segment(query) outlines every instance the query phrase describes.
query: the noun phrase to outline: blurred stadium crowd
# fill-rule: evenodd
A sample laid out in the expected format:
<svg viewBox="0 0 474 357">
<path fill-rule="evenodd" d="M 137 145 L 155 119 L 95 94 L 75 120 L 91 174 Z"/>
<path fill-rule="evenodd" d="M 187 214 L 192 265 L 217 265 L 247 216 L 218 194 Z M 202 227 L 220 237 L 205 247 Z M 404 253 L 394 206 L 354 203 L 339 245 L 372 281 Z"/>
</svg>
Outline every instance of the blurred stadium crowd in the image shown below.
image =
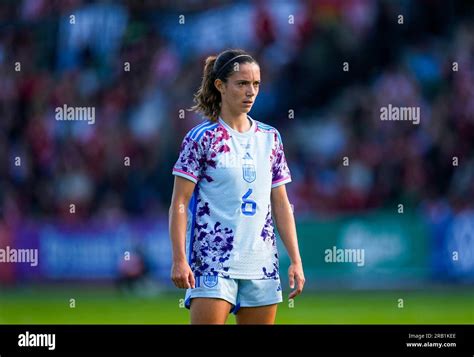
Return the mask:
<svg viewBox="0 0 474 357">
<path fill-rule="evenodd" d="M 474 34 L 472 1 L 377 1 L 373 0 L 269 1 L 148 1 L 23 0 L 0 2 L 0 216 L 6 222 L 19 222 L 26 217 L 36 218 L 61 217 L 66 220 L 92 218 L 114 222 L 125 216 L 150 217 L 167 214 L 173 181 L 171 168 L 177 157 L 179 145 L 185 133 L 202 119 L 187 110 L 183 119 L 179 111 L 191 107 L 193 94 L 200 83 L 205 58 L 226 48 L 241 47 L 253 54 L 262 67 L 262 89 L 251 117 L 279 128 L 294 180 L 288 187 L 297 215 L 322 216 L 364 211 L 381 207 L 397 207 L 398 203 L 433 214 L 472 208 L 474 201 Z M 421 107 L 421 123 L 380 121 L 380 107 L 388 105 Z M 55 108 L 62 105 L 95 107 L 95 123 L 55 121 Z M 76 215 L 69 215 L 70 203 L 76 204 Z M 349 166 L 343 166 L 343 157 L 349 158 Z M 186 23 L 178 23 L 182 14 Z M 452 165 L 455 156 L 459 166 Z"/>
</svg>

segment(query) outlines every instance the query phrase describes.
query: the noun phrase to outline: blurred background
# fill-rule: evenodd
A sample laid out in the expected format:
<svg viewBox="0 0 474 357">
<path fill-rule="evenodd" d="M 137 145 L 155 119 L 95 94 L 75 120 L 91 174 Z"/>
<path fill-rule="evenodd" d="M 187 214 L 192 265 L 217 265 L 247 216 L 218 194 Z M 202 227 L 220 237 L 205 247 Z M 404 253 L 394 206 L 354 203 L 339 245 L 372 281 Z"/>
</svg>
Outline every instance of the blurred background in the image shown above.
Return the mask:
<svg viewBox="0 0 474 357">
<path fill-rule="evenodd" d="M 224 1 L 194 0 L 92 1 L 80 0 L 3 0 L 0 4 L 0 249 L 37 249 L 38 265 L 0 261 L 0 323 L 187 323 L 189 314 L 183 307 L 184 292 L 173 287 L 170 280 L 171 254 L 167 223 L 173 180 L 171 173 L 184 134 L 203 119 L 187 110 L 201 81 L 205 58 L 229 48 L 243 48 L 254 56 L 261 66 L 262 86 L 250 116 L 279 129 L 294 182 L 286 186 L 294 208 L 307 282 L 306 291 L 292 303 L 287 300 L 286 270 L 289 263 L 281 244 L 280 251 L 285 300 L 280 306 L 278 323 L 474 323 L 474 4 L 469 0 L 446 1 L 438 0 L 312 0 Z M 420 123 L 381 120 L 380 108 L 388 105 L 420 108 Z M 365 265 L 326 262 L 325 251 L 334 247 L 364 250 Z M 56 108 L 65 106 L 95 108 L 95 121 L 57 120 Z"/>
</svg>

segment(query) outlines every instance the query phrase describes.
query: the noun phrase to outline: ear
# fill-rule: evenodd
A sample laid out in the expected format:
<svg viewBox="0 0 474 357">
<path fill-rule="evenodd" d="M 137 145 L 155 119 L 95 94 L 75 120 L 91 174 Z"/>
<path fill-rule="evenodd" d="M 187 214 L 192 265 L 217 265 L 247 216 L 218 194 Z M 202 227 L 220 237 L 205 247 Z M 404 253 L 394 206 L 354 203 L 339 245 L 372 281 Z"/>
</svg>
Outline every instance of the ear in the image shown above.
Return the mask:
<svg viewBox="0 0 474 357">
<path fill-rule="evenodd" d="M 221 94 L 224 94 L 225 93 L 224 88 L 224 83 L 219 79 L 215 79 L 214 84 L 215 86 Z"/>
</svg>

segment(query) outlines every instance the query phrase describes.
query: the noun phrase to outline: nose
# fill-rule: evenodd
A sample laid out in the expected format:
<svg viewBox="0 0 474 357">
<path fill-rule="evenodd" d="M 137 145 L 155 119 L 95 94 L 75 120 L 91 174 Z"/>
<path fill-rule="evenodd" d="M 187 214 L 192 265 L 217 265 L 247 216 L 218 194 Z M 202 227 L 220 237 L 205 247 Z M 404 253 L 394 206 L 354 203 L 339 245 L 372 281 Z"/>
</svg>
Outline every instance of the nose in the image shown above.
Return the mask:
<svg viewBox="0 0 474 357">
<path fill-rule="evenodd" d="M 256 91 L 256 90 L 251 84 L 249 89 L 247 86 L 247 91 L 246 93 L 247 97 L 253 97 L 255 95 Z"/>
</svg>

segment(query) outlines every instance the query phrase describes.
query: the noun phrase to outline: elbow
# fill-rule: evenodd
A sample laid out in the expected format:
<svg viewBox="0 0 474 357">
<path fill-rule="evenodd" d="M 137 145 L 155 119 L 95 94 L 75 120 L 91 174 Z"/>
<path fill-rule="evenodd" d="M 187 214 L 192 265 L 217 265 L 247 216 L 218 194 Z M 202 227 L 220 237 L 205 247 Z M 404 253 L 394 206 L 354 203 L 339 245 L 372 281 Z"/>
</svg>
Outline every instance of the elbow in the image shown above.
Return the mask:
<svg viewBox="0 0 474 357">
<path fill-rule="evenodd" d="M 293 208 L 291 204 L 290 204 L 288 200 L 278 200 L 272 204 L 272 211 L 274 216 L 277 217 L 281 217 L 287 215 L 293 215 Z"/>
<path fill-rule="evenodd" d="M 172 214 L 179 213 L 186 213 L 186 208 L 188 204 L 189 203 L 184 200 L 182 201 L 177 201 L 172 203 L 169 208 L 169 215 L 170 217 L 174 215 Z"/>
</svg>

